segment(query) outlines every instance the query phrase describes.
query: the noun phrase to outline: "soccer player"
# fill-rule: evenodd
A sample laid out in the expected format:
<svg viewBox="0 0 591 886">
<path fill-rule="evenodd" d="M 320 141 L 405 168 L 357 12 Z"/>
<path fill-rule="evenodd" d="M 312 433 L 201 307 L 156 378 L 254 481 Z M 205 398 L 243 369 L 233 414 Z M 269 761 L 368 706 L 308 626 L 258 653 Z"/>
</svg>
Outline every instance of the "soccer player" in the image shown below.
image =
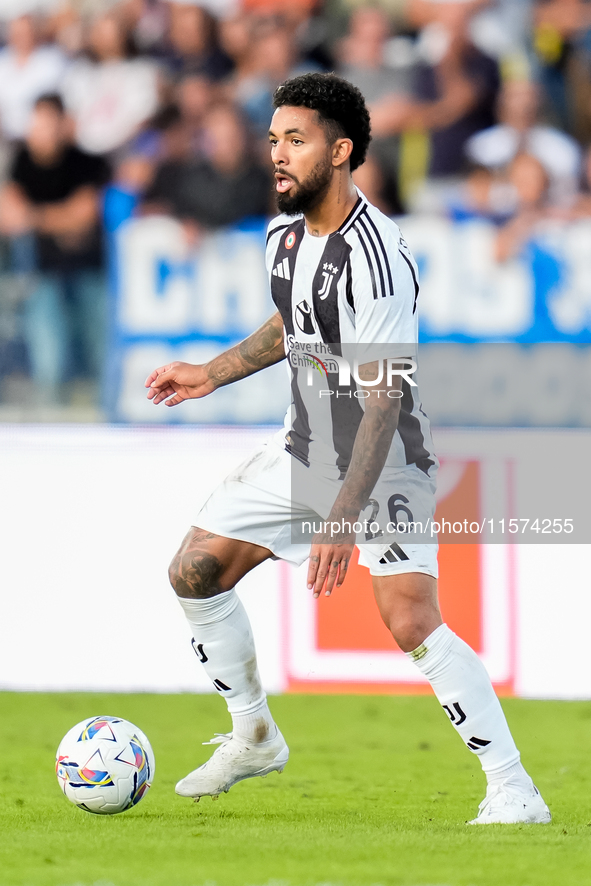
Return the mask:
<svg viewBox="0 0 591 886">
<path fill-rule="evenodd" d="M 417 268 L 397 226 L 364 198 L 350 176 L 364 160 L 370 139 L 370 120 L 362 94 L 349 83 L 333 75 L 313 73 L 290 79 L 276 89 L 269 136 L 279 214 L 269 225 L 266 259 L 276 313 L 247 339 L 202 366 L 176 362 L 153 371 L 145 383 L 152 402 L 174 406 L 189 398 L 199 398 L 289 357 L 292 365 L 292 402 L 284 429 L 226 479 L 202 508 L 172 562 L 169 576 L 192 630 L 194 648 L 232 716 L 232 733 L 211 740 L 219 746 L 208 761 L 177 783 L 176 793 L 187 797 L 216 796 L 240 780 L 284 769 L 290 751 L 271 715 L 259 676 L 251 627 L 234 585 L 248 572 L 270 557 L 300 565 L 309 556 L 308 587 L 316 597 L 342 585 L 355 542 L 360 548 L 360 562 L 369 568 L 378 609 L 399 646 L 423 673 L 464 743 L 480 760 L 489 785 L 474 824 L 550 822 L 551 814 L 524 767 L 487 673 L 475 652 L 443 623 L 438 606 L 436 546 L 416 539 L 401 543 L 380 532 L 358 536 L 351 527 L 371 505 L 372 515 L 389 507 L 391 518 L 428 521 L 433 514 L 436 467 L 428 424 L 408 375 L 393 375 L 390 386 L 375 388 L 376 360 L 361 364 L 350 388 L 356 396 L 337 397 L 333 375 L 326 380 L 327 390 L 313 403 L 307 370 L 295 368 L 291 356 L 315 346 L 313 353 L 331 353 L 372 342 L 402 346 L 401 359 L 417 341 Z M 298 539 L 294 525 L 316 520 L 311 544 Z M 317 525 L 319 517 L 338 526 L 332 535 Z M 408 359 L 395 367 L 409 369 Z"/>
</svg>

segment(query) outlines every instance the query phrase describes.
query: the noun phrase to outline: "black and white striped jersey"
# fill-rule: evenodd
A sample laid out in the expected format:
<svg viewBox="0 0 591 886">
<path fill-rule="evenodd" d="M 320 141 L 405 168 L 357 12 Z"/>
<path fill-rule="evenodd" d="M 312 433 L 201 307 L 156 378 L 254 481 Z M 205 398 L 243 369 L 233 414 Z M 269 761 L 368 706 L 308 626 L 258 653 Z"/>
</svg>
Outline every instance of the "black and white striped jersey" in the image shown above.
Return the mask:
<svg viewBox="0 0 591 886">
<path fill-rule="evenodd" d="M 416 346 L 418 339 L 417 299 L 419 291 L 417 267 L 397 225 L 359 194 L 356 205 L 338 230 L 324 237 L 316 237 L 309 234 L 303 217 L 277 216 L 268 226 L 266 260 L 273 300 L 283 319 L 287 351 L 310 346 L 322 363 L 322 343 L 328 344 L 332 353 L 342 353 L 346 346 L 379 343 Z M 352 447 L 363 412 L 363 401 L 355 394 L 357 387 L 351 378 L 351 397 L 335 391 L 329 396 L 319 396 L 318 384 L 311 385 L 309 369 L 290 363 L 292 403 L 286 417 L 286 448 L 303 463 L 326 467 L 329 475 L 344 476 L 349 463 Z M 415 464 L 426 473 L 435 463 L 428 419 L 421 408 L 416 388 L 404 381 L 399 423 L 386 464 L 392 468 Z M 326 375 L 325 386 L 334 387 L 335 380 Z"/>
</svg>

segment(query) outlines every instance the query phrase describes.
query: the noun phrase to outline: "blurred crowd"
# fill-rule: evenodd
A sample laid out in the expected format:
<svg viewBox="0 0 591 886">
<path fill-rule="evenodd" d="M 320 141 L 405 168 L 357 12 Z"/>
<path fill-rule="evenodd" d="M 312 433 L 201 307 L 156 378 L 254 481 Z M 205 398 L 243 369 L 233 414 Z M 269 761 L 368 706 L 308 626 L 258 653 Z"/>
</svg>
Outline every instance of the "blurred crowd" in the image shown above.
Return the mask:
<svg viewBox="0 0 591 886">
<path fill-rule="evenodd" d="M 34 396 L 50 404 L 72 396 L 72 385 L 81 378 L 97 384 L 104 364 L 108 306 L 105 269 L 103 217 L 105 191 L 114 189 L 131 197 L 137 214 L 169 213 L 181 220 L 189 242 L 198 243 L 205 232 L 273 213 L 267 138 L 274 88 L 288 77 L 308 71 L 335 71 L 360 87 L 371 109 L 373 140 L 368 160 L 355 174 L 356 183 L 371 201 L 391 215 L 429 210 L 457 220 L 483 218 L 498 226 L 497 257 L 502 262 L 517 254 L 540 221 L 591 217 L 591 2 L 579 0 L 309 0 L 1 0 L 0 33 L 0 377 L 28 377 L 34 381 Z"/>
</svg>

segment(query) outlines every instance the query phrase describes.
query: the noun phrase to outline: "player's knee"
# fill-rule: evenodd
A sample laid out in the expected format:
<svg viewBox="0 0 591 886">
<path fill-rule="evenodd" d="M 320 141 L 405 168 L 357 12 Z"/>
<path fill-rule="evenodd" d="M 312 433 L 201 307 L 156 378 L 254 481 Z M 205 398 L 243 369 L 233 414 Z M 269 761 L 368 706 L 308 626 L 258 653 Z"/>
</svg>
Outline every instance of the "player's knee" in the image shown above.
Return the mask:
<svg viewBox="0 0 591 886">
<path fill-rule="evenodd" d="M 398 619 L 394 622 L 387 624 L 398 646 L 405 652 L 410 652 L 417 648 L 425 639 L 429 635 L 430 631 L 428 626 L 421 617 L 410 614 Z"/>
<path fill-rule="evenodd" d="M 206 551 L 187 550 L 183 544 L 171 562 L 168 571 L 169 581 L 178 597 L 189 598 L 206 598 L 214 596 L 227 589 L 221 583 L 224 567 L 216 556 Z"/>
</svg>

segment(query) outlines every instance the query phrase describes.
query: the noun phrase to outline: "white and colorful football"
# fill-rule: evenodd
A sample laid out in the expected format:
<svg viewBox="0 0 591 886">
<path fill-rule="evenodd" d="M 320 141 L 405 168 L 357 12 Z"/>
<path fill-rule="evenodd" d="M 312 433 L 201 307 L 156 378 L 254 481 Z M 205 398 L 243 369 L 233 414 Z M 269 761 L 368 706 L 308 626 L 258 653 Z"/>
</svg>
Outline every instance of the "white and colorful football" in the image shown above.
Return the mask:
<svg viewBox="0 0 591 886">
<path fill-rule="evenodd" d="M 70 729 L 60 744 L 56 756 L 56 771 L 58 782 L 66 797 L 81 809 L 96 814 L 116 814 L 135 806 L 143 797 L 152 783 L 155 769 L 155 759 L 150 743 L 142 731 L 125 719 L 108 716 L 99 716 L 85 720 Z"/>
</svg>

